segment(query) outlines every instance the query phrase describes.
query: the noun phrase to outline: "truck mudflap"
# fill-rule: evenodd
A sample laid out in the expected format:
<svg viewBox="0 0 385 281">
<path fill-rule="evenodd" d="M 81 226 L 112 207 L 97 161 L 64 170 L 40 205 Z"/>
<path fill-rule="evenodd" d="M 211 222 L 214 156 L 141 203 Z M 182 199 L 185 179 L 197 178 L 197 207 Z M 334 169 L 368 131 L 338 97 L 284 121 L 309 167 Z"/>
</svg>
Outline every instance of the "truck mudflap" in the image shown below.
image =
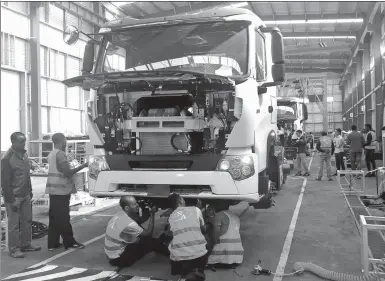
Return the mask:
<svg viewBox="0 0 385 281">
<path fill-rule="evenodd" d="M 273 202 L 272 195 L 273 197 L 273 191 L 272 182 L 270 181 L 268 176 L 260 176 L 259 179 L 259 191 L 261 195 L 265 195 L 260 199 L 260 201 L 256 203 L 251 203 L 250 206 L 253 206 L 255 210 L 256 209 L 266 209 L 270 208 L 274 205 Z"/>
</svg>

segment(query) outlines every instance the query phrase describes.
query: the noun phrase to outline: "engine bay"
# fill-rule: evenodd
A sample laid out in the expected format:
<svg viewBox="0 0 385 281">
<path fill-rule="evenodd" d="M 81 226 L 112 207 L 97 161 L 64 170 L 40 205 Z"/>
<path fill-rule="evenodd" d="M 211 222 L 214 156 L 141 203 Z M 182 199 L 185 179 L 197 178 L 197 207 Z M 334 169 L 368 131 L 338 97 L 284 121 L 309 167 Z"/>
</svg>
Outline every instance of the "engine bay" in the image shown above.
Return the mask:
<svg viewBox="0 0 385 281">
<path fill-rule="evenodd" d="M 154 86 L 154 82 L 140 81 L 135 83 L 127 82 L 104 83 L 97 91 L 97 116 L 94 121 L 103 137 L 105 143 L 103 147 L 109 155 L 116 154 L 143 155 L 194 154 L 210 153 L 221 154 L 225 149 L 226 140 L 240 116 L 241 112 L 241 104 L 235 97 L 235 86 L 230 79 L 217 80 L 203 79 L 204 80 L 184 81 L 179 82 L 174 80 L 158 83 Z"/>
</svg>

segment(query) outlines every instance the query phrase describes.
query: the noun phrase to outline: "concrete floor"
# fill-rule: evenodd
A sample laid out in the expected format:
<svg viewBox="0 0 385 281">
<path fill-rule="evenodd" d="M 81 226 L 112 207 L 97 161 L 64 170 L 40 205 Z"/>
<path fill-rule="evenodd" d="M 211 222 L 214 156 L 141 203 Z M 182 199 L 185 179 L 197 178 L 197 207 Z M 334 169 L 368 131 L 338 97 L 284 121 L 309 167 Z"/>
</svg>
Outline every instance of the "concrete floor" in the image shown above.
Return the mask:
<svg viewBox="0 0 385 281">
<path fill-rule="evenodd" d="M 355 274 L 361 274 L 360 253 L 360 241 L 359 234 L 352 216 L 343 196 L 339 194 L 339 187 L 336 180 L 332 182 L 325 181 L 319 182 L 314 180 L 317 168 L 317 159 L 315 155 L 310 172 L 313 176 L 308 178 L 299 211 L 297 220 L 292 221 L 294 212 L 299 200 L 304 178 L 298 177 L 289 177 L 283 190 L 274 197 L 275 206 L 267 210 L 255 210 L 251 208 L 241 217 L 241 233 L 245 251 L 244 262 L 237 270 L 242 277 L 230 270 L 206 271 L 207 280 L 220 280 L 224 281 L 243 280 L 296 280 L 311 281 L 324 280 L 309 273 L 305 273 L 298 277 L 292 277 L 252 276 L 251 271 L 258 261 L 262 260 L 262 267 L 275 272 L 279 263 L 286 273 L 292 272 L 294 262 L 301 261 L 314 263 L 328 269 Z M 100 238 L 88 244 L 85 249 L 71 252 L 60 250 L 56 252 L 47 252 L 46 247 L 46 237 L 38 240 L 34 240 L 34 244 L 42 246 L 43 251 L 35 253 L 29 253 L 25 259 L 19 260 L 12 259 L 2 253 L 1 262 L 2 278 L 20 272 L 26 268 L 51 258 L 44 263 L 55 265 L 105 270 L 116 270 L 108 264 L 103 249 L 105 228 L 110 218 L 119 209 L 115 207 L 90 216 L 86 216 L 73 225 L 77 241 L 85 242 L 100 236 Z M 135 276 L 170 278 L 168 259 L 154 254 L 150 254 L 132 267 L 123 269 L 120 273 Z M 240 213 L 247 207 L 243 203 L 233 207 L 235 212 Z M 291 241 L 289 235 L 293 234 Z"/>
</svg>

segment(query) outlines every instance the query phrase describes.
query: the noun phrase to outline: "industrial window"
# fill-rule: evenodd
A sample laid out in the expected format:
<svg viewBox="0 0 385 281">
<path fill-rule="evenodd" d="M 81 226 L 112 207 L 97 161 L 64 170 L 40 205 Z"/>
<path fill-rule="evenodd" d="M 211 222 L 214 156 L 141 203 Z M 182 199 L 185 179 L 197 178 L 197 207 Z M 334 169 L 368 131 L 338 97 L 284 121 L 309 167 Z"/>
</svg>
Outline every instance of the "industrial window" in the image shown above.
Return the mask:
<svg viewBox="0 0 385 281">
<path fill-rule="evenodd" d="M 65 87 L 63 83 L 56 81 L 51 80 L 48 84 L 48 105 L 60 107 L 65 107 Z"/>
<path fill-rule="evenodd" d="M 64 23 L 64 10 L 55 6 L 56 5 L 50 4 L 49 7 L 49 24 L 54 27 L 61 29 L 63 29 Z"/>
<path fill-rule="evenodd" d="M 66 77 L 69 78 L 75 77 L 80 75 L 80 59 L 75 58 L 70 56 L 68 56 L 67 59 L 67 68 L 66 66 L 67 73 Z"/>
<path fill-rule="evenodd" d="M 25 40 L 17 38 L 15 38 L 15 54 L 17 54 L 17 56 L 15 56 L 15 67 L 18 69 L 22 70 L 26 70 L 28 69 L 27 62 L 27 45 Z"/>
<path fill-rule="evenodd" d="M 15 37 L 6 33 L 2 33 L 2 64 L 10 66 L 15 67 Z"/>
<path fill-rule="evenodd" d="M 9 71 L 1 70 L 1 95 L 2 99 L 1 108 L 1 151 L 5 151 L 9 148 L 11 144 L 10 139 L 11 134 L 16 131 L 20 131 L 20 80 L 20 76 L 18 72 Z"/>
<path fill-rule="evenodd" d="M 67 88 L 67 106 L 68 108 L 81 109 L 80 98 L 80 88 L 78 87 L 70 87 L 72 88 Z"/>
<path fill-rule="evenodd" d="M 49 68 L 48 64 L 49 60 L 48 51 L 47 47 L 41 46 L 40 51 L 40 72 L 42 76 L 48 76 Z"/>
<path fill-rule="evenodd" d="M 256 48 L 256 80 L 258 81 L 262 81 L 266 80 L 266 61 L 265 42 L 265 38 L 258 32 L 255 33 L 256 37 L 256 42 L 255 40 Z"/>
<path fill-rule="evenodd" d="M 41 78 L 41 84 L 40 82 L 41 87 L 40 91 L 41 95 L 41 104 L 44 105 L 48 105 L 48 80 L 45 78 Z"/>
<path fill-rule="evenodd" d="M 49 131 L 49 122 L 48 114 L 49 110 L 48 107 L 42 106 L 41 109 L 41 131 L 43 134 L 47 134 Z"/>
</svg>

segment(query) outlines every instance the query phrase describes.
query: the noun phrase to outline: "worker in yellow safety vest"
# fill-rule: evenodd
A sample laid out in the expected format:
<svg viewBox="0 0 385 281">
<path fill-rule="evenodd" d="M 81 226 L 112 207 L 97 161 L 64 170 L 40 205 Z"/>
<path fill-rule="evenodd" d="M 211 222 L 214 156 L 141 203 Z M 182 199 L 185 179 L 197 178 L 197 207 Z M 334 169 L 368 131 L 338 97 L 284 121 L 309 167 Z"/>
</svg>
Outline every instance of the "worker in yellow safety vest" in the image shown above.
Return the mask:
<svg viewBox="0 0 385 281">
<path fill-rule="evenodd" d="M 139 206 L 136 200 L 133 196 L 125 196 L 120 199 L 121 210 L 109 221 L 106 230 L 105 241 L 105 245 L 104 249 L 106 254 L 110 261 L 110 265 L 121 267 L 130 266 L 141 259 L 148 253 L 153 251 L 168 257 L 169 253 L 167 246 L 162 243 L 160 239 L 156 239 L 152 237 L 154 228 L 154 216 L 157 211 L 157 207 L 152 207 L 150 211 L 142 207 L 142 215 L 140 215 Z M 147 221 L 149 219 L 148 227 L 145 230 L 141 225 Z"/>
<path fill-rule="evenodd" d="M 229 210 L 228 211 L 229 205 L 225 203 L 218 203 L 214 208 L 215 214 L 211 221 L 212 225 L 213 225 L 212 240 L 214 244 L 213 248 L 208 258 L 208 265 L 215 265 L 215 267 L 234 268 L 243 262 L 244 247 L 243 249 L 240 233 L 240 221 L 239 217 Z"/>
<path fill-rule="evenodd" d="M 71 177 L 84 168 L 88 166 L 87 162 L 71 170 L 65 151 L 66 145 L 66 137 L 61 133 L 57 133 L 52 136 L 52 141 L 54 145 L 54 149 L 48 154 L 48 175 L 45 193 L 49 195 L 49 218 L 48 241 L 48 250 L 54 250 L 64 246 L 66 249 L 71 248 L 84 248 L 83 244 L 79 243 L 74 239 L 72 227 L 70 223 L 70 202 L 71 194 L 76 193 L 77 191 Z M 63 240 L 63 246 L 60 242 L 60 235 Z"/>
<path fill-rule="evenodd" d="M 206 247 L 207 243 L 203 234 L 207 231 L 201 210 L 195 206 L 187 207 L 185 201 L 180 195 L 174 193 L 169 196 L 170 205 L 173 210 L 169 218 L 169 227 L 173 237 L 169 247 L 170 254 L 171 272 L 172 276 L 179 275 L 189 280 L 205 280 L 204 269 L 207 263 L 207 251 Z"/>
</svg>

